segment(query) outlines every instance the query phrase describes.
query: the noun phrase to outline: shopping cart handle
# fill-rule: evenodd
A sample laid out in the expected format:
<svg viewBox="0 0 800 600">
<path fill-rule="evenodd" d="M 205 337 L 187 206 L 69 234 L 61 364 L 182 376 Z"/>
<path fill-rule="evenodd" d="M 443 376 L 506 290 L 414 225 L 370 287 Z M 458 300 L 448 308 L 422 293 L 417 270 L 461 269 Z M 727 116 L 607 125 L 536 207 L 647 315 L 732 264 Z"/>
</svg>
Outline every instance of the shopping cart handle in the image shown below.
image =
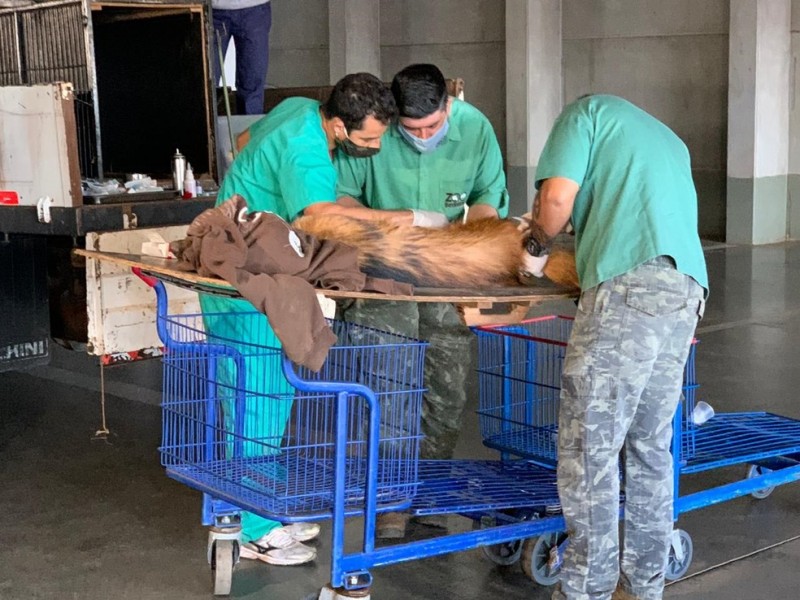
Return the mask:
<svg viewBox="0 0 800 600">
<path fill-rule="evenodd" d="M 284 355 L 282 364 L 284 375 L 289 383 L 299 390 L 307 392 L 322 392 L 336 395 L 336 437 L 334 447 L 334 501 L 333 530 L 334 544 L 340 547 L 344 546 L 345 487 L 348 423 L 348 395 L 358 395 L 365 399 L 369 407 L 369 430 L 367 448 L 367 467 L 364 512 L 365 517 L 363 547 L 368 554 L 374 550 L 374 534 L 376 525 L 377 505 L 377 486 L 380 436 L 380 406 L 373 390 L 361 384 L 346 382 L 305 380 L 298 376 L 291 361 Z M 338 559 L 334 558 L 333 571 L 338 567 Z"/>
<path fill-rule="evenodd" d="M 132 272 L 151 288 L 155 288 L 159 280 L 149 275 L 145 275 L 139 267 L 132 267 Z"/>
<path fill-rule="evenodd" d="M 361 396 L 367 400 L 369 407 L 371 411 L 379 411 L 379 404 L 375 395 L 372 389 L 364 385 L 352 382 L 346 382 L 315 380 L 302 379 L 297 373 L 291 360 L 284 355 L 282 365 L 284 374 L 288 382 L 300 391 L 309 392 L 320 392 L 333 394 L 344 393 Z"/>
</svg>

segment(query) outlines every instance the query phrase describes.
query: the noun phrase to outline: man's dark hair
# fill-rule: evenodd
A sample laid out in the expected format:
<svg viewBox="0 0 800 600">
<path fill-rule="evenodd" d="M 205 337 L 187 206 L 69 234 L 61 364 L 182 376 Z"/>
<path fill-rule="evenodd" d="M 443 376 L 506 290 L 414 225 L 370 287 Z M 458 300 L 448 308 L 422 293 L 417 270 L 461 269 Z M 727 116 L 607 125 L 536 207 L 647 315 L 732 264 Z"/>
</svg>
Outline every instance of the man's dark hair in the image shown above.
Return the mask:
<svg viewBox="0 0 800 600">
<path fill-rule="evenodd" d="M 431 64 L 413 64 L 403 69 L 395 75 L 391 84 L 391 90 L 399 111 L 399 116 L 417 119 L 426 117 L 445 107 L 447 99 L 447 90 L 444 76 L 436 66 Z"/>
<path fill-rule="evenodd" d="M 322 109 L 327 118 L 340 117 L 348 131 L 358 130 L 362 128 L 364 120 L 369 115 L 386 125 L 397 117 L 397 108 L 393 97 L 386 84 L 370 73 L 356 73 L 347 75 L 336 83 L 327 101 L 323 104 Z"/>
</svg>

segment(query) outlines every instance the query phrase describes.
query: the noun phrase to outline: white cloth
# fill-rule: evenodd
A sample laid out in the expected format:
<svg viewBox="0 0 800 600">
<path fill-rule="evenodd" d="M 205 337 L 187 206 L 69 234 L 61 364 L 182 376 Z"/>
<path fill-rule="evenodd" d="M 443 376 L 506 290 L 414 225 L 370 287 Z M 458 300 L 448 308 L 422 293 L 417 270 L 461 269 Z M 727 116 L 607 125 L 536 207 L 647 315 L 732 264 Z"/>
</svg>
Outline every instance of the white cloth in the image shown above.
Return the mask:
<svg viewBox="0 0 800 600">
<path fill-rule="evenodd" d="M 412 225 L 417 227 L 436 228 L 441 228 L 446 226 L 450 223 L 444 214 L 438 212 L 425 210 L 411 209 L 414 217 Z"/>
<path fill-rule="evenodd" d="M 523 259 L 523 268 L 525 272 L 538 278 L 540 278 L 544 275 L 543 270 L 549 257 L 549 254 L 545 254 L 541 256 L 533 256 L 527 252 L 524 252 Z"/>
</svg>

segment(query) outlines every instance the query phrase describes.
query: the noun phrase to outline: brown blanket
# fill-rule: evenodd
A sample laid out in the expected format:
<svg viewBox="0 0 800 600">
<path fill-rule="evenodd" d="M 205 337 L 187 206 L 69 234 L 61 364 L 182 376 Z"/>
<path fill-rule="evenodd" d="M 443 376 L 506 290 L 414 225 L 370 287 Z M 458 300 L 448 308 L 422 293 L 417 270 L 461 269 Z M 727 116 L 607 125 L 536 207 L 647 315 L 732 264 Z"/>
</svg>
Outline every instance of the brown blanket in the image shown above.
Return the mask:
<svg viewBox="0 0 800 600">
<path fill-rule="evenodd" d="M 235 195 L 217 207 L 205 211 L 190 224 L 186 239 L 172 246 L 179 261 L 178 268 L 197 271 L 200 275 L 220 277 L 234 286 L 241 295 L 267 316 L 288 357 L 295 362 L 316 371 L 320 369 L 336 337 L 327 325 L 316 297 L 315 288 L 354 291 L 373 291 L 385 293 L 409 295 L 413 293 L 413 286 L 389 280 L 368 277 L 358 269 L 357 249 L 331 240 L 320 240 L 309 234 L 294 231 L 285 221 L 273 213 L 264 212 L 248 213 L 245 199 Z"/>
</svg>

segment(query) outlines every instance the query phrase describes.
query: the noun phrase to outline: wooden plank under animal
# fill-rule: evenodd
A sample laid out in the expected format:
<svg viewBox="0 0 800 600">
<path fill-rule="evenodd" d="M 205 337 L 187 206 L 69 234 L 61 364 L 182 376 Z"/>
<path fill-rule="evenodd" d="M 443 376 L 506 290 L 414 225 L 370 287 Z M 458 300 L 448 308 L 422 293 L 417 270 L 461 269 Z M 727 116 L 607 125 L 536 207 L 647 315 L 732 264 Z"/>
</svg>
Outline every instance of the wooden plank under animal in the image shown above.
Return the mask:
<svg viewBox="0 0 800 600">
<path fill-rule="evenodd" d="M 511 324 L 524 319 L 529 308 L 546 301 L 575 297 L 578 290 L 560 287 L 545 279 L 541 279 L 530 285 L 523 285 L 476 289 L 452 288 L 415 288 L 413 295 L 397 295 L 365 292 L 319 289 L 318 293 L 333 299 L 344 299 L 357 298 L 392 301 L 431 302 L 449 302 L 456 305 L 465 324 L 472 326 L 490 324 Z M 104 252 L 76 249 L 75 254 L 89 258 L 112 263 L 130 268 L 137 268 L 166 282 L 197 291 L 237 296 L 236 290 L 223 280 L 201 276 L 195 272 L 187 272 L 176 269 L 174 260 L 139 255 Z"/>
</svg>

